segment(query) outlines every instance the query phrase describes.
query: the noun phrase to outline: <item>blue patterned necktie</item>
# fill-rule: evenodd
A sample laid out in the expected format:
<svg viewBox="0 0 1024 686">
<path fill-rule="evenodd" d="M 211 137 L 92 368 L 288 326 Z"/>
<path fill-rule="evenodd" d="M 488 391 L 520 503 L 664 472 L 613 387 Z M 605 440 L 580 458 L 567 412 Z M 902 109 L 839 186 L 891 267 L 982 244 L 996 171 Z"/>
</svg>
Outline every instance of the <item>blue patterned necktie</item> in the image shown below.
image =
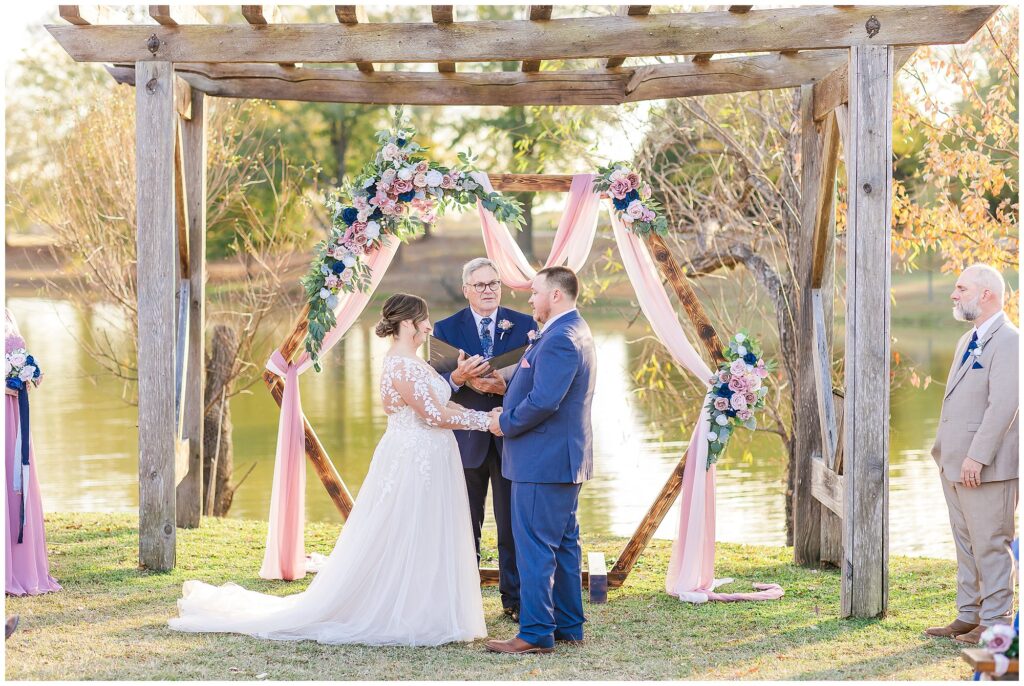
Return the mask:
<svg viewBox="0 0 1024 686">
<path fill-rule="evenodd" d="M 969 344 L 964 353 L 961 360 L 960 365 L 961 366 L 966 362 L 971 355 L 974 350 L 978 347 L 977 344 L 978 339 L 977 330 L 975 330 L 973 334 Z"/>
<path fill-rule="evenodd" d="M 484 356 L 490 358 L 493 353 L 493 340 L 489 328 L 489 326 L 492 320 L 488 317 L 483 317 L 480 321 L 480 341 Z"/>
</svg>

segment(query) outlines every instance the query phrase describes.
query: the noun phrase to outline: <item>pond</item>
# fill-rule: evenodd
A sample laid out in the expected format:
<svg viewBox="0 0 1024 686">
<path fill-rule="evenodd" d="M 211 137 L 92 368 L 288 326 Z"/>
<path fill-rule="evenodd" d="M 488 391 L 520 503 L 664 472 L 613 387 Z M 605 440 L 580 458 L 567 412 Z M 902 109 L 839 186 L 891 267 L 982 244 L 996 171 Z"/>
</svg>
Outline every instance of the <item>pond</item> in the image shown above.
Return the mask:
<svg viewBox="0 0 1024 686">
<path fill-rule="evenodd" d="M 48 378 L 33 398 L 33 430 L 45 508 L 49 511 L 136 511 L 138 500 L 135 408 L 122 400 L 122 384 L 105 373 L 77 342 L 99 328 L 109 331 L 110 310 L 100 307 L 84 313 L 67 301 L 12 296 L 7 302 Z M 583 487 L 580 510 L 581 528 L 595 534 L 631 535 L 684 450 L 690 428 L 654 426 L 648 404 L 636 396 L 631 372 L 642 347 L 632 342 L 644 334 L 642 320 L 628 328 L 616 311 L 592 307 L 584 311 L 595 335 L 599 368 L 593 415 L 596 477 Z M 303 408 L 348 487 L 356 495 L 385 422 L 377 390 L 378 376 L 387 342 L 372 335 L 372 317 L 367 314 L 329 355 L 322 373 L 307 372 L 301 383 Z M 924 389 L 903 385 L 893 390 L 890 468 L 890 553 L 952 558 L 953 549 L 937 469 L 929 453 L 943 394 L 941 382 Z M 770 545 L 784 545 L 785 458 L 778 437 L 760 432 L 735 440 L 718 466 L 717 540 Z M 261 384 L 232 402 L 236 479 L 256 465 L 235 498 L 230 517 L 263 519 L 267 516 L 278 420 L 277 406 Z M 899 352 L 925 374 L 944 380 L 961 326 L 893 326 Z M 341 520 L 312 469 L 307 480 L 306 518 L 330 521 Z M 678 516 L 678 503 L 666 518 L 656 535 L 672 539 Z M 453 303 L 431 313 L 437 319 L 459 309 Z M 283 335 L 292 315 L 288 312 L 277 325 Z"/>
</svg>

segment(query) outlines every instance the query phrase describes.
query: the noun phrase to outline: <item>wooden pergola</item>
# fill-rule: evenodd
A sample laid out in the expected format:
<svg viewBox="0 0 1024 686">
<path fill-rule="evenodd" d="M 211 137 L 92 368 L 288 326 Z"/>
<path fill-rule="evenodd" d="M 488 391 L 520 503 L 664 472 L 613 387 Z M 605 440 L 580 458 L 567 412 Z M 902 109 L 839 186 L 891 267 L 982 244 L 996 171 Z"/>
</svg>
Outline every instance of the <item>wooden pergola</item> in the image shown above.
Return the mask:
<svg viewBox="0 0 1024 686">
<path fill-rule="evenodd" d="M 802 231 L 796 260 L 800 293 L 796 309 L 800 330 L 796 412 L 821 428 L 797 434 L 794 561 L 808 566 L 831 560 L 842 568 L 842 616 L 873 617 L 886 613 L 888 591 L 889 311 L 892 166 L 892 98 L 894 74 L 919 45 L 965 43 L 999 6 L 822 6 L 763 9 L 735 5 L 719 11 L 672 13 L 632 4 L 609 16 L 552 18 L 552 5 L 525 7 L 522 20 L 457 22 L 454 6 L 432 6 L 430 23 L 369 23 L 360 6 L 335 6 L 336 23 L 290 24 L 277 22 L 270 6 L 240 6 L 245 23 L 211 25 L 192 7 L 148 6 L 152 24 L 107 24 L 78 6 L 59 6 L 65 24 L 45 27 L 75 61 L 104 63 L 117 82 L 136 85 L 136 104 L 140 533 L 140 564 L 158 571 L 175 565 L 176 526 L 197 527 L 201 514 L 205 245 L 206 96 L 324 102 L 429 105 L 613 105 L 638 101 L 784 88 L 801 89 Z M 848 175 L 845 389 L 832 389 L 830 345 L 836 173 L 841 142 Z M 685 454 L 609 573 L 609 586 L 620 586 L 680 492 Z M 652 235 L 650 249 L 713 360 L 721 356 L 718 337 L 664 241 Z M 352 498 L 307 421 L 306 451 L 343 517 L 351 511 Z M 492 174 L 496 190 L 568 191 L 569 176 Z M 520 61 L 519 72 L 460 72 L 459 63 Z M 280 349 L 288 360 L 296 354 L 305 335 L 304 314 Z M 592 69 L 547 70 L 544 60 L 595 60 Z M 687 56 L 674 64 L 626 66 L 627 57 Z M 431 71 L 379 71 L 376 64 L 431 63 Z M 280 403 L 283 382 L 267 371 L 267 385 Z M 483 582 L 496 582 L 496 570 L 483 569 Z"/>
</svg>

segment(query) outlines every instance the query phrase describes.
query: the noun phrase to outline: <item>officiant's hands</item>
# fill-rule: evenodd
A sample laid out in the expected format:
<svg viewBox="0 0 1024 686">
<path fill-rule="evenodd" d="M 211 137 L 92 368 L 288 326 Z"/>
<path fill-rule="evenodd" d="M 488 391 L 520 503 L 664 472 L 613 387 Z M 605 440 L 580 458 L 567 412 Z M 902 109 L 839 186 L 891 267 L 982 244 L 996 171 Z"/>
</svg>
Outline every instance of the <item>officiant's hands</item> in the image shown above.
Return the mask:
<svg viewBox="0 0 1024 686">
<path fill-rule="evenodd" d="M 498 420 L 502 410 L 501 406 L 491 410 L 490 415 L 491 418 L 490 423 L 490 431 L 496 436 L 504 436 Z"/>
<path fill-rule="evenodd" d="M 481 355 L 474 355 L 467 358 L 464 351 L 460 349 L 458 360 L 458 366 L 451 374 L 452 383 L 458 386 L 464 385 L 468 380 L 477 378 L 489 374 L 491 370 L 487 360 Z"/>
<path fill-rule="evenodd" d="M 500 395 L 504 395 L 508 386 L 503 378 L 496 370 L 487 375 L 468 380 L 468 385 L 475 390 L 481 393 L 490 393 Z"/>
</svg>

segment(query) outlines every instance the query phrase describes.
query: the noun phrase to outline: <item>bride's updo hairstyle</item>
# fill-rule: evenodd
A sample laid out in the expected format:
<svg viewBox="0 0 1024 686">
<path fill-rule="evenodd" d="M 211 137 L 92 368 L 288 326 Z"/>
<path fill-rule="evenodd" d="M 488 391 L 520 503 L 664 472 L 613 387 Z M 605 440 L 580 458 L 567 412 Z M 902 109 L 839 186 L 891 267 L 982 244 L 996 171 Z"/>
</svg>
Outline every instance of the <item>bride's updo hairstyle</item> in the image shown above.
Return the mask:
<svg viewBox="0 0 1024 686">
<path fill-rule="evenodd" d="M 401 322 L 411 320 L 414 325 L 427 319 L 429 317 L 426 301 L 416 295 L 397 293 L 388 298 L 382 306 L 381 317 L 375 328 L 375 334 L 379 337 L 397 336 Z"/>
</svg>

